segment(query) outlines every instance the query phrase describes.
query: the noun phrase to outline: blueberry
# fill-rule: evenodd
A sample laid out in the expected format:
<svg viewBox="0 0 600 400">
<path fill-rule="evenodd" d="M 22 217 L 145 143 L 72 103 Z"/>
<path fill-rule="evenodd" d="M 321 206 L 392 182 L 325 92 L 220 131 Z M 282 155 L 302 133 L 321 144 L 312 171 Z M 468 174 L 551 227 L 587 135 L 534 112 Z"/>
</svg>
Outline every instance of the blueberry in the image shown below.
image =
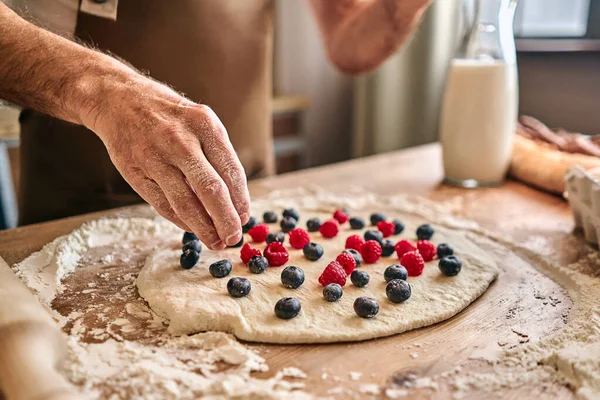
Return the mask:
<svg viewBox="0 0 600 400">
<path fill-rule="evenodd" d="M 362 264 L 363 260 L 362 256 L 357 250 L 353 249 L 347 249 L 343 251 L 343 253 L 347 253 L 352 255 L 355 261 L 357 269 Z"/>
<path fill-rule="evenodd" d="M 212 263 L 209 267 L 209 271 L 212 276 L 216 278 L 221 278 L 225 277 L 230 274 L 232 268 L 231 261 L 225 259 Z"/>
<path fill-rule="evenodd" d="M 299 300 L 295 298 L 289 297 L 280 299 L 275 306 L 275 312 L 276 316 L 282 319 L 291 319 L 297 316 L 301 309 L 301 304 Z"/>
<path fill-rule="evenodd" d="M 281 220 L 280 225 L 281 229 L 284 233 L 288 233 L 289 232 L 296 227 L 297 221 L 297 220 L 291 217 L 285 217 Z"/>
<path fill-rule="evenodd" d="M 349 219 L 349 222 L 351 229 L 356 230 L 360 230 L 364 228 L 365 224 L 364 219 L 359 217 L 353 217 Z"/>
<path fill-rule="evenodd" d="M 193 233 L 189 232 L 185 232 L 183 235 L 182 240 L 182 244 L 184 244 L 190 241 L 199 241 L 198 237 Z"/>
<path fill-rule="evenodd" d="M 400 219 L 395 219 L 393 220 L 394 228 L 394 235 L 398 235 L 400 234 L 404 231 L 405 227 L 405 226 L 402 221 L 398 220 Z"/>
<path fill-rule="evenodd" d="M 449 244 L 445 243 L 442 243 L 437 246 L 437 255 L 439 259 L 441 259 L 447 256 L 453 255 L 454 254 L 454 250 Z"/>
<path fill-rule="evenodd" d="M 438 266 L 443 275 L 448 276 L 456 276 L 461 270 L 462 266 L 462 262 L 454 255 L 450 255 L 445 257 L 440 260 Z"/>
<path fill-rule="evenodd" d="M 203 249 L 201 242 L 198 240 L 191 240 L 185 243 L 184 243 L 182 248 L 182 252 L 184 252 L 189 249 L 193 250 L 199 253 L 201 253 Z"/>
<path fill-rule="evenodd" d="M 257 220 L 255 217 L 251 216 L 246 224 L 242 226 L 242 229 L 243 233 L 246 233 L 256 225 L 258 221 Z"/>
<path fill-rule="evenodd" d="M 249 271 L 255 274 L 259 274 L 264 273 L 268 266 L 268 261 L 265 257 L 261 256 L 253 256 L 248 263 Z"/>
<path fill-rule="evenodd" d="M 381 232 L 376 230 L 367 230 L 364 234 L 364 238 L 366 241 L 370 240 L 374 240 L 382 244 L 383 240 L 383 236 Z"/>
<path fill-rule="evenodd" d="M 310 242 L 304 246 L 303 251 L 304 254 L 307 259 L 311 261 L 316 261 L 320 259 L 323 255 L 324 251 L 321 245 L 318 244 L 313 242 Z"/>
<path fill-rule="evenodd" d="M 387 257 L 391 256 L 395 251 L 395 243 L 390 240 L 383 240 L 381 247 L 382 247 L 382 256 Z"/>
<path fill-rule="evenodd" d="M 404 280 L 398 279 L 393 279 L 387 284 L 386 289 L 386 294 L 389 300 L 394 303 L 401 303 L 407 300 L 411 297 L 411 287 L 409 283 Z"/>
<path fill-rule="evenodd" d="M 266 243 L 268 244 L 274 242 L 278 242 L 283 243 L 285 239 L 285 237 L 284 233 L 280 232 L 276 232 L 278 233 L 269 233 L 266 238 Z"/>
<path fill-rule="evenodd" d="M 319 231 L 321 224 L 320 220 L 317 218 L 312 218 L 308 220 L 306 224 L 307 226 L 307 230 L 310 232 L 315 232 Z"/>
<path fill-rule="evenodd" d="M 362 287 L 366 286 L 369 282 L 370 281 L 370 277 L 368 273 L 364 271 L 358 270 L 354 270 L 351 275 L 351 280 L 353 284 L 357 287 Z"/>
<path fill-rule="evenodd" d="M 434 233 L 434 229 L 428 224 L 423 224 L 418 227 L 416 231 L 417 238 L 420 240 L 430 240 Z"/>
<path fill-rule="evenodd" d="M 186 269 L 190 269 L 194 267 L 197 263 L 200 257 L 200 253 L 192 249 L 187 249 L 181 254 L 180 259 L 180 264 L 182 268 Z"/>
<path fill-rule="evenodd" d="M 248 295 L 251 290 L 251 286 L 250 282 L 247 278 L 239 277 L 234 277 L 229 280 L 227 284 L 227 289 L 229 293 L 232 297 L 237 298 L 243 297 Z"/>
<path fill-rule="evenodd" d="M 335 283 L 330 283 L 323 288 L 323 295 L 326 301 L 330 302 L 334 302 L 338 300 L 342 297 L 343 293 L 343 289 L 339 284 Z"/>
<path fill-rule="evenodd" d="M 299 213 L 293 208 L 289 208 L 291 209 L 285 209 L 282 214 L 284 218 L 285 217 L 290 217 L 296 220 L 297 221 L 299 221 L 300 217 Z"/>
<path fill-rule="evenodd" d="M 305 277 L 304 271 L 300 268 L 295 266 L 288 266 L 282 271 L 281 276 L 281 281 L 283 285 L 287 288 L 292 289 L 296 289 L 300 287 L 304 283 Z"/>
<path fill-rule="evenodd" d="M 405 267 L 401 265 L 397 264 L 393 264 L 386 268 L 384 272 L 384 279 L 388 282 L 389 282 L 396 279 L 405 280 L 408 278 L 408 273 Z"/>
<path fill-rule="evenodd" d="M 372 213 L 370 217 L 370 221 L 372 226 L 376 226 L 378 222 L 381 222 L 386 220 L 387 219 L 385 215 L 381 213 Z"/>
<path fill-rule="evenodd" d="M 268 224 L 271 223 L 276 223 L 278 220 L 278 216 L 275 212 L 271 211 L 268 211 L 263 214 L 263 221 Z"/>
<path fill-rule="evenodd" d="M 353 307 L 357 315 L 363 318 L 373 318 L 379 311 L 379 304 L 375 299 L 366 297 L 358 297 L 355 301 Z"/>
<path fill-rule="evenodd" d="M 227 247 L 232 248 L 238 248 L 242 246 L 244 242 L 244 240 L 243 236 L 242 236 L 239 242 L 231 246 L 227 246 Z"/>
</svg>

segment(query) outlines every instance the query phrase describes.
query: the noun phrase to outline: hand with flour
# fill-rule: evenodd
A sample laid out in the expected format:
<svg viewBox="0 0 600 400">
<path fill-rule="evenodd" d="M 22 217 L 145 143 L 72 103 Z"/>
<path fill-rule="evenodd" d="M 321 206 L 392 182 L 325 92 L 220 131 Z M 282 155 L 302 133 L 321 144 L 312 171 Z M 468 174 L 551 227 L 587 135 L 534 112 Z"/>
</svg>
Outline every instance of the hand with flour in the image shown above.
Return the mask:
<svg viewBox="0 0 600 400">
<path fill-rule="evenodd" d="M 248 222 L 250 203 L 244 170 L 230 142 L 225 128 L 217 116 L 209 107 L 195 103 L 183 97 L 164 85 L 138 75 L 128 78 L 127 83 L 108 83 L 113 86 L 102 101 L 105 106 L 97 107 L 85 118 L 86 125 L 100 136 L 105 144 L 113 162 L 126 181 L 163 216 L 187 231 L 194 232 L 206 244 L 215 249 L 235 244 L 241 239 L 241 224 Z"/>
<path fill-rule="evenodd" d="M 83 125 L 94 131 L 103 141 L 116 167 L 131 186 L 162 215 L 183 229 L 194 232 L 208 246 L 217 250 L 236 243 L 242 238 L 241 226 L 249 219 L 249 197 L 244 170 L 230 142 L 223 124 L 209 107 L 192 102 L 168 87 L 144 76 L 125 64 L 107 55 L 86 48 L 28 23 L 0 2 L 0 98 L 22 106 L 29 107 L 64 120 Z"/>
</svg>

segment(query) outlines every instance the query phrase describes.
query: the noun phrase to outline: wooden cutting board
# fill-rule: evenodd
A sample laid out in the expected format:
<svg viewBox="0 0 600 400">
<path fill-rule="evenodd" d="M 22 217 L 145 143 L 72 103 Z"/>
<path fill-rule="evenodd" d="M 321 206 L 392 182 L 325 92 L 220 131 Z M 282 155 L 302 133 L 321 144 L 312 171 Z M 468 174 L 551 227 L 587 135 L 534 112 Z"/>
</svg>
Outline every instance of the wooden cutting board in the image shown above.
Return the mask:
<svg viewBox="0 0 600 400">
<path fill-rule="evenodd" d="M 422 377 L 433 376 L 462 364 L 464 372 L 489 370 L 488 363 L 478 358 L 478 354 L 490 354 L 508 346 L 521 346 L 564 328 L 571 301 L 560 286 L 536 270 L 534 262 L 505 248 L 496 246 L 487 248 L 502 270 L 498 279 L 483 296 L 456 317 L 437 325 L 386 338 L 364 342 L 326 345 L 248 345 L 259 350 L 271 368 L 270 376 L 283 367 L 297 366 L 308 374 L 307 389 L 315 394 L 325 394 L 334 384 L 321 378 L 323 371 L 341 378 L 340 385 L 357 390 L 361 383 L 385 383 L 404 380 L 410 373 Z M 470 191 L 440 186 L 441 170 L 438 146 L 426 146 L 420 148 L 252 182 L 250 191 L 256 196 L 279 189 L 316 184 L 332 190 L 344 190 L 348 182 L 357 182 L 367 189 L 385 194 L 406 193 L 420 194 L 435 200 L 449 200 L 458 197 L 463 204 L 462 214 L 487 228 L 502 231 L 518 240 L 525 240 L 532 234 L 543 235 L 553 243 L 565 264 L 576 260 L 585 247 L 582 239 L 577 249 L 563 244 L 573 235 L 568 206 L 562 199 L 539 192 L 510 181 L 499 188 Z M 97 302 L 117 291 L 128 292 L 125 302 L 136 298 L 138 292 L 127 290 L 128 281 L 116 278 L 129 274 L 136 275 L 146 252 L 142 243 L 138 251 L 126 265 L 102 265 L 92 262 L 65 280 L 68 288 L 52 305 L 63 314 L 82 308 L 91 301 Z M 18 261 L 55 237 L 76 228 L 84 221 L 103 215 L 133 216 L 143 213 L 145 209 L 133 207 L 126 209 L 54 222 L 0 233 L 0 254 L 11 263 Z M 541 387 L 525 386 L 500 394 L 505 398 L 522 399 L 540 395 Z M 561 399 L 574 397 L 567 388 L 558 384 L 545 389 L 544 398 Z M 153 341 L 149 338 L 142 339 L 140 333 L 148 329 L 142 321 L 136 321 L 132 332 L 118 332 L 128 339 Z M 452 398 L 446 382 L 441 381 L 439 391 L 422 391 L 423 396 L 442 399 Z M 124 313 L 124 302 L 120 300 L 106 305 L 116 317 Z M 98 291 L 94 299 L 81 293 L 93 281 Z M 349 378 L 349 371 L 364 373 L 360 381 L 354 381 Z M 87 327 L 98 323 L 93 315 L 83 317 Z M 487 394 L 472 392 L 472 398 L 480 398 Z M 98 280 L 99 273 L 106 273 L 107 279 Z M 89 254 L 90 261 L 100 255 Z"/>
</svg>

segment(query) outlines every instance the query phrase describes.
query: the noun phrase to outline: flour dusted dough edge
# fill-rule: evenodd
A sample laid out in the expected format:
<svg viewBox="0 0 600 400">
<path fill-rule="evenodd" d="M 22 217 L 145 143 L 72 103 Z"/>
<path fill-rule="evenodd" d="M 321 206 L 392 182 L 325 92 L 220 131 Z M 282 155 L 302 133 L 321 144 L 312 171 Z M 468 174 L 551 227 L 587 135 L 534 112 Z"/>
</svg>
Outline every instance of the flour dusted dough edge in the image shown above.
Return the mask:
<svg viewBox="0 0 600 400">
<path fill-rule="evenodd" d="M 391 335 L 444 321 L 459 313 L 482 294 L 497 276 L 498 270 L 493 260 L 466 237 L 464 232 L 447 229 L 436 225 L 435 243 L 446 241 L 454 246 L 464 265 L 463 271 L 456 278 L 443 277 L 437 267 L 437 260 L 429 262 L 422 277 L 408 278 L 413 288 L 413 297 L 404 304 L 394 305 L 385 298 L 385 282 L 382 275 L 385 267 L 397 261 L 395 256 L 383 259 L 378 264 L 364 266 L 371 276 L 371 282 L 367 288 L 357 289 L 348 281 L 342 299 L 335 303 L 328 303 L 323 300 L 317 278 L 328 261 L 343 250 L 345 238 L 354 231 L 344 231 L 335 239 L 328 241 L 313 233 L 314 239 L 324 246 L 326 254 L 317 264 L 306 261 L 299 250 L 290 250 L 291 258 L 287 265 L 297 265 L 305 270 L 306 283 L 298 291 L 282 288 L 279 278 L 282 268 L 272 268 L 262 275 L 251 275 L 239 260 L 239 249 L 229 249 L 219 252 L 204 251 L 199 265 L 190 270 L 182 270 L 178 264 L 180 252 L 178 238 L 173 238 L 171 248 L 159 250 L 148 258 L 137 279 L 139 293 L 156 313 L 170 321 L 169 332 L 178 335 L 214 330 L 229 332 L 243 340 L 271 343 L 321 343 L 364 340 Z M 286 321 L 275 318 L 273 306 L 280 297 L 297 296 L 304 307 L 297 318 Z M 382 309 L 375 319 L 363 319 L 355 315 L 351 305 L 358 296 L 376 297 Z M 254 286 L 249 298 L 233 299 L 227 294 L 226 283 L 232 276 L 247 276 Z M 234 261 L 234 269 L 229 278 L 215 279 L 208 274 L 207 266 L 221 257 Z M 413 232 L 417 225 L 423 222 L 422 218 L 396 212 L 396 216 L 409 220 L 406 232 Z M 325 219 L 332 209 L 327 206 L 327 214 L 320 210 L 300 210 L 302 225 L 307 217 L 318 216 Z M 254 211 L 260 215 L 263 209 L 255 207 Z M 413 239 L 409 233 L 400 237 Z M 385 211 L 393 212 L 388 205 Z M 365 217 L 369 212 L 359 212 Z"/>
</svg>

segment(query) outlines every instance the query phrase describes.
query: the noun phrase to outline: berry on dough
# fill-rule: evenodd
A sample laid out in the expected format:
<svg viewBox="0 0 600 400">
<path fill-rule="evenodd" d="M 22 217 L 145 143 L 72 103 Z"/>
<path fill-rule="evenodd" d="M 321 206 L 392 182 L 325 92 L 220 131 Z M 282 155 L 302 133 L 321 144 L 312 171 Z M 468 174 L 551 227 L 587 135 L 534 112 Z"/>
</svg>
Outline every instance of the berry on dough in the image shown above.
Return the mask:
<svg viewBox="0 0 600 400">
<path fill-rule="evenodd" d="M 320 226 L 319 230 L 321 234 L 324 238 L 331 238 L 336 237 L 339 231 L 339 227 L 338 222 L 334 219 L 325 222 Z"/>
<path fill-rule="evenodd" d="M 351 235 L 346 239 L 345 246 L 346 249 L 353 249 L 359 251 L 361 250 L 362 246 L 365 242 L 363 238 L 358 235 Z"/>
<path fill-rule="evenodd" d="M 305 277 L 304 271 L 300 268 L 295 266 L 288 266 L 282 271 L 281 276 L 281 281 L 283 285 L 287 288 L 292 289 L 296 289 L 300 287 L 304 283 Z"/>
<path fill-rule="evenodd" d="M 376 241 L 381 245 L 383 241 L 383 234 L 380 232 L 376 230 L 368 230 L 364 233 L 364 237 L 365 241 L 371 240 L 375 240 Z"/>
<path fill-rule="evenodd" d="M 276 267 L 284 265 L 288 261 L 289 257 L 287 250 L 284 245 L 278 242 L 273 242 L 266 246 L 264 251 L 264 255 L 268 261 L 270 267 L 271 266 Z"/>
<path fill-rule="evenodd" d="M 420 240 L 430 240 L 432 237 L 434 233 L 434 229 L 428 224 L 423 224 L 418 227 L 416 231 L 417 238 Z"/>
<path fill-rule="evenodd" d="M 351 282 L 357 287 L 362 287 L 366 286 L 369 282 L 370 281 L 370 277 L 368 273 L 364 271 L 360 270 L 357 270 L 353 271 L 350 277 L 351 278 Z"/>
<path fill-rule="evenodd" d="M 253 256 L 248 263 L 249 271 L 255 274 L 260 274 L 266 271 L 267 267 L 268 267 L 268 263 L 267 259 L 263 256 Z"/>
<path fill-rule="evenodd" d="M 387 219 L 385 215 L 381 213 L 372 213 L 370 217 L 370 221 L 372 226 L 376 226 L 378 222 L 384 221 Z"/>
<path fill-rule="evenodd" d="M 248 222 L 242 226 L 242 229 L 243 233 L 248 233 L 248 231 L 254 227 L 257 223 L 257 219 L 255 217 L 251 216 L 250 215 Z"/>
<path fill-rule="evenodd" d="M 255 226 L 248 231 L 248 233 L 252 239 L 255 243 L 264 243 L 269 232 L 269 230 L 268 225 L 264 224 L 260 224 Z"/>
<path fill-rule="evenodd" d="M 363 318 L 372 318 L 376 316 L 379 311 L 379 304 L 375 299 L 366 297 L 358 297 L 355 301 L 353 306 L 355 313 L 359 316 Z"/>
<path fill-rule="evenodd" d="M 275 313 L 278 318 L 285 319 L 290 319 L 294 318 L 298 315 L 301 310 L 301 304 L 299 300 L 295 298 L 289 297 L 280 299 L 275 306 Z"/>
<path fill-rule="evenodd" d="M 438 266 L 443 275 L 451 277 L 451 276 L 455 276 L 459 274 L 462 268 L 462 263 L 455 255 L 451 255 L 445 257 L 440 260 Z"/>
<path fill-rule="evenodd" d="M 385 240 L 384 239 L 382 245 L 381 243 L 382 249 L 382 256 L 387 257 L 392 256 L 390 255 L 394 254 L 395 248 L 394 242 L 390 241 L 392 240 Z"/>
<path fill-rule="evenodd" d="M 335 219 L 341 224 L 343 224 L 347 222 L 349 218 L 346 211 L 341 209 L 339 209 L 334 212 L 333 217 Z"/>
<path fill-rule="evenodd" d="M 421 275 L 425 267 L 425 263 L 421 255 L 416 251 L 412 251 L 414 252 L 409 252 L 404 254 L 401 259 L 401 265 L 406 268 L 409 276 L 417 276 Z"/>
<path fill-rule="evenodd" d="M 260 250 L 250 247 L 252 246 L 248 243 L 244 244 L 244 245 L 240 251 L 240 258 L 242 262 L 247 266 L 252 257 L 256 256 L 260 256 L 262 255 L 260 251 Z"/>
<path fill-rule="evenodd" d="M 346 274 L 346 275 L 350 275 L 355 270 L 356 266 L 356 262 L 354 258 L 351 254 L 345 253 L 341 253 L 336 257 L 336 261 L 342 266 Z"/>
<path fill-rule="evenodd" d="M 331 261 L 327 266 L 322 273 L 318 280 L 322 286 L 326 286 L 331 283 L 336 283 L 343 287 L 346 283 L 347 276 L 342 266 L 336 261 Z"/>
<path fill-rule="evenodd" d="M 251 290 L 251 286 L 250 282 L 247 278 L 239 277 L 234 277 L 229 280 L 227 284 L 227 289 L 230 295 L 235 298 L 245 297 L 249 294 Z"/>
<path fill-rule="evenodd" d="M 417 247 L 407 240 L 400 240 L 397 244 L 396 242 L 395 248 L 398 258 L 401 259 L 401 258 L 405 253 L 418 250 L 417 249 Z"/>
<path fill-rule="evenodd" d="M 232 266 L 230 260 L 225 259 L 212 263 L 209 267 L 209 272 L 213 277 L 218 278 L 222 278 L 228 276 L 232 270 Z"/>
<path fill-rule="evenodd" d="M 362 265 L 363 260 L 362 256 L 358 250 L 354 249 L 347 249 L 343 251 L 343 253 L 347 253 L 352 255 L 354 259 L 356 264 L 356 268 L 360 267 L 361 263 Z"/>
<path fill-rule="evenodd" d="M 365 224 L 364 219 L 359 217 L 353 217 L 349 219 L 349 222 L 351 229 L 356 230 L 360 230 L 364 228 Z"/>
<path fill-rule="evenodd" d="M 310 237 L 308 233 L 304 229 L 300 228 L 295 228 L 289 232 L 289 242 L 292 247 L 296 249 L 303 249 L 310 241 Z"/>
<path fill-rule="evenodd" d="M 278 215 L 275 212 L 271 211 L 266 211 L 263 215 L 263 221 L 268 224 L 275 223 L 276 223 L 278 219 Z"/>
<path fill-rule="evenodd" d="M 343 293 L 343 287 L 336 283 L 332 283 L 330 284 L 329 284 L 324 287 L 322 292 L 324 297 L 326 301 L 330 302 L 334 302 L 338 300 L 342 297 Z"/>
<path fill-rule="evenodd" d="M 304 256 L 310 261 L 316 261 L 320 259 L 323 255 L 324 251 L 321 245 L 318 244 L 313 242 L 310 242 L 304 246 L 303 251 Z"/>
<path fill-rule="evenodd" d="M 382 249 L 379 243 L 373 240 L 369 240 L 362 246 L 361 250 L 361 254 L 365 263 L 371 264 L 376 263 L 380 258 L 382 254 Z"/>
<path fill-rule="evenodd" d="M 377 228 L 382 234 L 384 238 L 390 237 L 390 236 L 394 235 L 395 227 L 394 222 L 381 221 L 377 223 Z"/>
<path fill-rule="evenodd" d="M 436 249 L 435 245 L 427 240 L 419 240 L 417 243 L 417 248 L 419 252 L 422 256 L 424 260 L 426 262 L 430 261 L 434 259 L 436 255 Z"/>
<path fill-rule="evenodd" d="M 389 300 L 394 303 L 401 303 L 407 300 L 411 297 L 411 287 L 409 283 L 404 280 L 398 279 L 394 279 L 389 282 L 386 287 L 386 294 Z"/>
<path fill-rule="evenodd" d="M 321 224 L 320 220 L 317 218 L 311 218 L 306 222 L 308 232 L 315 232 L 319 231 Z"/>
</svg>

